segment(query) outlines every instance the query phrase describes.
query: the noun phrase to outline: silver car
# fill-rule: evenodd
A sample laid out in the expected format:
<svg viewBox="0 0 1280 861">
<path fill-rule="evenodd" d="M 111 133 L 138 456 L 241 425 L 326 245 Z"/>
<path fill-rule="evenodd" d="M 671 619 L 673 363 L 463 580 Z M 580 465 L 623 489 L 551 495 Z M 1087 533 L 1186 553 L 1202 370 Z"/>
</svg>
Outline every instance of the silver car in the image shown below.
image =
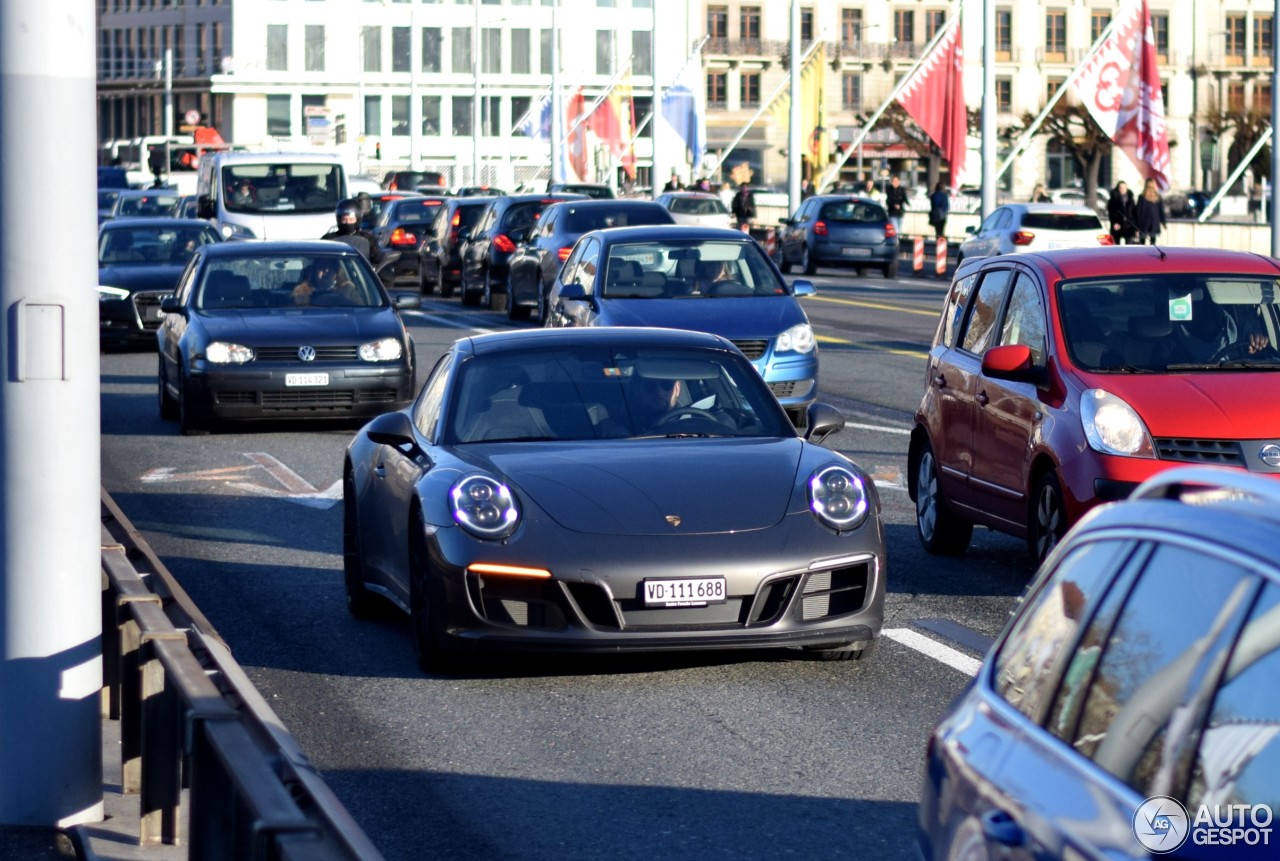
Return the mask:
<svg viewBox="0 0 1280 861">
<path fill-rule="evenodd" d="M 1113 245 L 1112 238 L 1095 211 L 1085 206 L 1044 203 L 1011 203 L 999 207 L 976 228 L 968 228 L 969 236 L 958 247 L 958 260 L 996 255 L 1055 249 Z"/>
<path fill-rule="evenodd" d="M 670 211 L 675 223 L 709 227 L 732 227 L 731 215 L 720 196 L 709 192 L 685 191 L 663 193 L 654 200 Z"/>
</svg>

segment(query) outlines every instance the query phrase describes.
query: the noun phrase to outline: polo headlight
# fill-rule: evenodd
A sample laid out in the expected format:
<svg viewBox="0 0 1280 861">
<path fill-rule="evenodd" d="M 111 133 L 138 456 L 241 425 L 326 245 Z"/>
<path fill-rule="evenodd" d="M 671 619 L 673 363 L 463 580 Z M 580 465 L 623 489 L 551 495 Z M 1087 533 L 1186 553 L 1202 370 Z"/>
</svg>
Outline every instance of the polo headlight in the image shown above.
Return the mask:
<svg viewBox="0 0 1280 861">
<path fill-rule="evenodd" d="M 1102 453 L 1116 455 L 1149 458 L 1155 458 L 1154 445 L 1149 433 L 1136 411 L 1121 398 L 1102 389 L 1089 389 L 1082 393 L 1080 400 L 1080 415 L 1084 432 L 1091 448 Z"/>
<path fill-rule="evenodd" d="M 506 485 L 490 477 L 482 475 L 470 475 L 457 482 L 451 489 L 449 498 L 451 510 L 455 521 L 466 530 L 477 537 L 487 539 L 502 539 L 513 533 L 519 523 L 520 511 L 515 497 Z"/>
<path fill-rule="evenodd" d="M 130 295 L 128 290 L 116 287 L 103 285 L 98 285 L 98 297 L 100 302 L 108 301 L 123 300 L 127 299 Z"/>
<path fill-rule="evenodd" d="M 209 344 L 205 352 L 205 357 L 208 362 L 218 364 L 244 363 L 253 360 L 253 352 L 251 348 L 238 344 L 216 341 Z"/>
<path fill-rule="evenodd" d="M 402 345 L 398 339 L 391 337 L 363 344 L 359 348 L 358 353 L 360 360 L 368 362 L 379 362 L 394 361 L 400 359 L 403 354 Z"/>
<path fill-rule="evenodd" d="M 816 470 L 808 479 L 808 498 L 811 511 L 824 524 L 838 530 L 847 530 L 856 527 L 865 519 L 869 506 L 869 499 L 866 487 L 862 479 L 852 471 L 842 466 L 832 465 Z"/>
<path fill-rule="evenodd" d="M 814 348 L 816 343 L 812 328 L 809 324 L 796 324 L 785 331 L 778 337 L 776 350 L 780 352 L 794 352 L 803 354 L 811 352 Z"/>
</svg>

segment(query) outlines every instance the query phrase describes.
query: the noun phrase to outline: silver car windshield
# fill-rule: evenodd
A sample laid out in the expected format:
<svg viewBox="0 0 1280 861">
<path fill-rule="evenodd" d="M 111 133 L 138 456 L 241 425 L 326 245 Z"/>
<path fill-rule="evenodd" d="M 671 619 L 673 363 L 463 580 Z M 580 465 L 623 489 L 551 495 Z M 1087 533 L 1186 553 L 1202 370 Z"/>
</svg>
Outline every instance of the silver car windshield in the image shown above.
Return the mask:
<svg viewBox="0 0 1280 861">
<path fill-rule="evenodd" d="M 653 299 L 658 298 L 703 299 L 777 296 L 789 293 L 789 288 L 769 265 L 756 243 L 729 241 L 670 240 L 610 245 L 604 273 L 602 297 L 616 299 Z"/>
</svg>

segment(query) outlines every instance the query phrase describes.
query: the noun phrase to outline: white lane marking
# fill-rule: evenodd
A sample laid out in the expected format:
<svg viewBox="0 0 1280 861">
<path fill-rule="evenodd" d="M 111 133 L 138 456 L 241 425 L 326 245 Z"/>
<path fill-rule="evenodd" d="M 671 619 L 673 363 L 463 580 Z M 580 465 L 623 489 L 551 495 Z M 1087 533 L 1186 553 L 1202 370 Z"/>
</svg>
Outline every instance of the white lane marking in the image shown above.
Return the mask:
<svg viewBox="0 0 1280 861">
<path fill-rule="evenodd" d="M 910 629 L 883 629 L 881 635 L 900 643 L 969 676 L 975 676 L 982 662 L 960 651 Z"/>
<path fill-rule="evenodd" d="M 856 429 L 904 435 L 910 435 L 911 429 L 850 422 L 846 422 L 845 429 Z"/>
<path fill-rule="evenodd" d="M 250 452 L 241 454 L 250 460 L 251 464 L 180 473 L 172 467 L 150 469 L 140 477 L 143 482 L 208 481 L 224 483 L 226 487 L 259 495 L 283 499 L 310 507 L 327 509 L 333 506 L 342 496 L 341 480 L 336 480 L 327 488 L 320 491 L 272 455 L 264 452 Z M 283 490 L 276 486 L 264 486 L 248 480 L 250 471 L 265 471 Z"/>
<path fill-rule="evenodd" d="M 471 329 L 477 334 L 488 334 L 499 330 L 475 327 L 472 323 L 453 320 L 446 316 L 422 311 L 415 311 L 405 314 L 413 319 L 420 319 L 459 329 Z"/>
</svg>

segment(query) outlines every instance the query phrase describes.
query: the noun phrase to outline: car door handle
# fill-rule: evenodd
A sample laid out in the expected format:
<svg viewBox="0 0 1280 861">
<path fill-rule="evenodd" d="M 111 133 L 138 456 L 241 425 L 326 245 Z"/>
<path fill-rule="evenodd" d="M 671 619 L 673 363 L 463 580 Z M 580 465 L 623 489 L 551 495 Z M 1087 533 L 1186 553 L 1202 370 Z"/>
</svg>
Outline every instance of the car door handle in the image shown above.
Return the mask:
<svg viewBox="0 0 1280 861">
<path fill-rule="evenodd" d="M 981 818 L 983 834 L 986 838 L 1006 846 L 1015 847 L 1023 845 L 1025 841 L 1025 835 L 1023 830 L 1007 811 L 995 809 L 984 813 Z"/>
<path fill-rule="evenodd" d="M 386 469 L 384 463 L 380 463 L 374 467 L 373 472 L 377 477 L 381 478 L 385 478 L 386 474 Z"/>
<path fill-rule="evenodd" d="M 975 399 L 980 406 L 985 406 L 989 403 L 990 399 L 985 390 L 976 393 Z"/>
</svg>

